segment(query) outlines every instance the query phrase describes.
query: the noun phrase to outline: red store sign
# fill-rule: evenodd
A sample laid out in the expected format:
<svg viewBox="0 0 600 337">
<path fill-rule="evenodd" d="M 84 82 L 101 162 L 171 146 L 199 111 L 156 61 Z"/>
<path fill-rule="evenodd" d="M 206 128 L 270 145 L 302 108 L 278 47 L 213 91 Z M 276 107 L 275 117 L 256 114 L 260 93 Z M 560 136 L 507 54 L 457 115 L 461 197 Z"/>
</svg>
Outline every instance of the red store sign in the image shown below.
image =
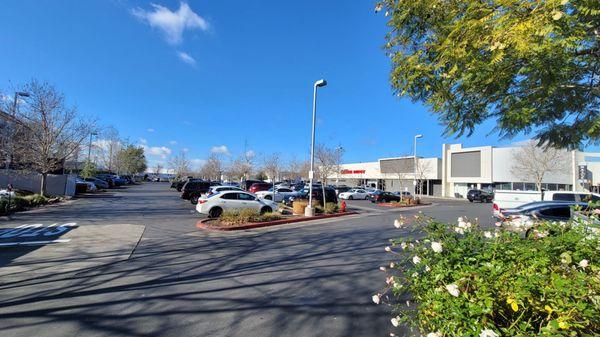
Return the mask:
<svg viewBox="0 0 600 337">
<path fill-rule="evenodd" d="M 345 169 L 340 171 L 341 174 L 365 174 L 366 170 L 351 170 Z"/>
</svg>

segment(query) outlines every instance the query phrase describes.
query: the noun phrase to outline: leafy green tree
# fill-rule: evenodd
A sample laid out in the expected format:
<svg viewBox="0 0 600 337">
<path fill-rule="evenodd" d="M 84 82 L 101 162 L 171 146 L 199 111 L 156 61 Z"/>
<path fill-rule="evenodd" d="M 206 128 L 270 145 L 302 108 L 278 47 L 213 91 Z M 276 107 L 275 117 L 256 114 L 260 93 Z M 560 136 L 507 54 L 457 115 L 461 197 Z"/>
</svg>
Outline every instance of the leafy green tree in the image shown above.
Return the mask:
<svg viewBox="0 0 600 337">
<path fill-rule="evenodd" d="M 132 145 L 128 145 L 117 153 L 117 157 L 118 161 L 121 165 L 123 171 L 130 174 L 135 174 L 143 172 L 147 169 L 147 161 L 144 152 L 143 148 Z"/>
<path fill-rule="evenodd" d="M 84 178 L 89 178 L 95 176 L 97 173 L 97 168 L 95 164 L 95 163 L 92 162 L 88 160 L 89 161 L 86 161 L 83 168 L 81 172 L 81 176 Z"/>
<path fill-rule="evenodd" d="M 470 135 L 477 125 L 488 119 L 495 119 L 497 123 L 496 131 L 503 137 L 511 137 L 520 133 L 531 133 L 539 140 L 552 146 L 573 148 L 600 143 L 600 77 L 600 2 L 596 0 L 548 0 L 536 1 L 514 0 L 387 0 L 376 4 L 376 11 L 384 11 L 389 18 L 386 49 L 392 62 L 390 81 L 397 94 L 428 104 L 446 126 L 446 135 Z"/>
</svg>

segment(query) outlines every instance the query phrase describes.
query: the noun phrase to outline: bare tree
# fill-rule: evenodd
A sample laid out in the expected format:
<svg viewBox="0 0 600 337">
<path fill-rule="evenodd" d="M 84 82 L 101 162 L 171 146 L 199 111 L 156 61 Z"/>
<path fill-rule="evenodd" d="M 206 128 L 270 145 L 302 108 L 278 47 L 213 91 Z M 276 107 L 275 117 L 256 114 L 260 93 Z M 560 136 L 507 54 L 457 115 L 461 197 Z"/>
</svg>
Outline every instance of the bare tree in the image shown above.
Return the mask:
<svg viewBox="0 0 600 337">
<path fill-rule="evenodd" d="M 124 148 L 124 141 L 120 137 L 118 132 L 113 126 L 109 126 L 103 129 L 94 144 L 96 161 L 110 172 L 114 172 L 117 165 L 116 157 L 120 150 Z"/>
<path fill-rule="evenodd" d="M 176 178 L 181 178 L 187 176 L 191 170 L 190 168 L 191 162 L 187 158 L 185 151 L 180 151 L 178 155 L 172 156 L 169 160 L 169 167 L 172 169 L 176 176 Z"/>
<path fill-rule="evenodd" d="M 73 155 L 92 132 L 96 130 L 95 122 L 89 121 L 84 121 L 79 115 L 75 107 L 66 107 L 64 95 L 56 90 L 53 86 L 33 80 L 25 86 L 25 91 L 29 93 L 29 98 L 19 114 L 19 118 L 24 121 L 28 136 L 19 140 L 18 150 L 24 160 L 29 166 L 42 175 L 40 193 L 45 196 L 46 190 L 46 183 L 48 174 L 63 167 L 65 159 Z"/>
<path fill-rule="evenodd" d="M 512 160 L 511 173 L 519 177 L 525 181 L 534 181 L 539 192 L 543 189 L 541 188 L 544 177 L 548 174 L 564 171 L 568 168 L 568 152 L 558 149 L 533 141 L 528 141 L 525 145 L 517 149 L 513 153 Z"/>
<path fill-rule="evenodd" d="M 280 156 L 278 153 L 274 153 L 265 157 L 263 160 L 263 166 L 262 164 L 263 169 L 267 174 L 272 181 L 273 189 L 273 194 L 275 191 L 275 183 L 278 178 L 281 168 L 281 163 Z"/>
<path fill-rule="evenodd" d="M 300 161 L 299 162 L 295 156 L 292 156 L 292 157 L 288 163 L 287 168 L 288 171 L 290 176 L 290 179 L 294 180 L 298 180 L 301 179 L 302 175 L 302 164 Z"/>
<path fill-rule="evenodd" d="M 157 177 L 160 174 L 163 169 L 163 165 L 159 162 L 157 162 L 154 167 L 153 169 L 154 171 L 154 173 Z"/>
<path fill-rule="evenodd" d="M 252 161 L 248 156 L 242 155 L 236 159 L 232 162 L 229 168 L 228 173 L 232 178 L 239 180 L 243 179 L 245 180 L 249 178 L 252 173 L 253 166 Z"/>
<path fill-rule="evenodd" d="M 328 178 L 338 172 L 342 160 L 343 150 L 341 147 L 335 148 L 329 148 L 322 144 L 318 144 L 315 152 L 316 166 L 316 171 L 321 181 L 323 193 L 323 206 L 327 205 L 326 204 L 325 191 L 325 187 L 328 181 Z"/>
<path fill-rule="evenodd" d="M 200 171 L 200 175 L 205 179 L 212 180 L 220 180 L 223 172 L 223 164 L 221 159 L 218 155 L 213 153 L 209 157 L 206 162 L 202 167 Z"/>
<path fill-rule="evenodd" d="M 419 158 L 416 158 L 416 174 L 415 178 L 419 187 L 420 194 L 422 194 L 423 181 L 426 180 L 426 179 L 432 168 L 431 167 L 430 162 L 425 161 Z M 415 186 L 415 193 L 417 190 L 417 186 Z"/>
<path fill-rule="evenodd" d="M 397 178 L 399 182 L 400 199 L 403 200 L 403 195 L 402 193 L 404 189 L 404 180 L 406 180 L 412 168 L 411 161 L 414 165 L 413 159 L 406 158 L 409 156 L 401 156 L 402 158 L 397 159 L 393 167 L 394 174 Z"/>
</svg>

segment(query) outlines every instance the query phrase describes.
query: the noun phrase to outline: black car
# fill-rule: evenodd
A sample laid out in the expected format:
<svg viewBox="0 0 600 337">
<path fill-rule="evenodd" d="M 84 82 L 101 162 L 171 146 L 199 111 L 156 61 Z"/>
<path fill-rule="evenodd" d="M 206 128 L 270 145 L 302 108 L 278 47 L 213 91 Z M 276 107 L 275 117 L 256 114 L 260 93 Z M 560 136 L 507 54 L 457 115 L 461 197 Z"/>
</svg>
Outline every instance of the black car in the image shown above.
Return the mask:
<svg viewBox="0 0 600 337">
<path fill-rule="evenodd" d="M 367 195 L 366 199 L 371 201 L 372 203 L 387 202 L 393 202 L 391 201 L 399 202 L 402 198 L 398 195 L 394 194 L 390 192 L 380 191 L 376 191 Z"/>
<path fill-rule="evenodd" d="M 188 180 L 183 186 L 181 190 L 181 198 L 187 200 L 193 201 L 193 199 L 197 200 L 201 195 L 207 193 L 210 189 L 212 183 L 208 181 L 198 180 Z"/>
<path fill-rule="evenodd" d="M 472 189 L 468 191 L 467 195 L 467 199 L 471 202 L 478 201 L 483 203 L 484 202 L 492 202 L 494 196 L 493 192 L 488 191 L 484 190 L 474 189 Z"/>
<path fill-rule="evenodd" d="M 338 194 L 340 193 L 346 192 L 352 189 L 352 187 L 346 186 L 338 186 L 334 187 L 336 194 L 336 195 L 340 195 Z"/>
<path fill-rule="evenodd" d="M 291 206 L 295 200 L 308 200 L 309 189 L 307 187 L 301 191 L 299 195 L 288 197 L 284 197 L 284 203 L 289 206 Z M 329 187 L 325 187 L 325 197 L 326 203 L 338 203 L 338 199 L 334 189 Z M 319 200 L 322 204 L 323 198 L 323 192 L 322 188 L 317 188 L 313 187 L 312 196 L 313 200 Z"/>
<path fill-rule="evenodd" d="M 588 204 L 581 202 L 557 201 L 540 201 L 538 202 L 533 202 L 522 205 L 516 208 L 502 210 L 499 215 L 500 219 L 509 219 L 521 216 L 527 216 L 538 220 L 561 221 L 568 221 L 571 217 L 571 208 L 575 206 L 584 209 L 588 209 Z"/>
</svg>

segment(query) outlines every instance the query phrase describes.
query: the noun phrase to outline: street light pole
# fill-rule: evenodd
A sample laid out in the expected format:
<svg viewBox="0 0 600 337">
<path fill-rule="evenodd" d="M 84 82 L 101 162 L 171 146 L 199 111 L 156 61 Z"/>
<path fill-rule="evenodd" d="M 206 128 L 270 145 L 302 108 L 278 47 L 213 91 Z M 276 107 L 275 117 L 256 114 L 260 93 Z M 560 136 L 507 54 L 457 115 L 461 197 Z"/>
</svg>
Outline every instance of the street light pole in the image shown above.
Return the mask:
<svg viewBox="0 0 600 337">
<path fill-rule="evenodd" d="M 91 132 L 90 135 L 88 150 L 88 157 L 87 161 L 90 162 L 91 160 L 91 154 L 92 140 L 92 136 L 96 136 L 98 134 L 94 132 Z"/>
<path fill-rule="evenodd" d="M 414 150 L 413 155 L 414 153 L 414 172 L 413 183 L 415 195 L 417 195 L 417 140 L 418 138 L 422 138 L 423 136 L 422 134 L 418 134 L 414 136 Z"/>
<path fill-rule="evenodd" d="M 314 173 L 314 157 L 315 135 L 316 114 L 317 98 L 317 88 L 326 86 L 327 82 L 323 79 L 314 82 L 313 106 L 312 121 L 311 146 L 310 170 L 309 173 L 309 202 L 305 210 L 305 216 L 314 216 L 314 210 L 312 206 L 312 196 Z"/>
<path fill-rule="evenodd" d="M 31 95 L 26 92 L 20 92 L 16 91 L 14 96 L 13 103 L 12 113 L 12 117 L 8 124 L 9 128 L 8 132 L 7 148 L 8 148 L 5 166 L 5 171 L 7 179 L 8 201 L 6 208 L 6 214 L 10 216 L 11 192 L 11 187 L 10 166 L 12 161 L 13 151 L 13 143 L 12 139 L 14 135 L 13 126 L 16 120 L 17 111 L 18 107 L 18 103 L 19 97 L 28 97 Z"/>
</svg>

